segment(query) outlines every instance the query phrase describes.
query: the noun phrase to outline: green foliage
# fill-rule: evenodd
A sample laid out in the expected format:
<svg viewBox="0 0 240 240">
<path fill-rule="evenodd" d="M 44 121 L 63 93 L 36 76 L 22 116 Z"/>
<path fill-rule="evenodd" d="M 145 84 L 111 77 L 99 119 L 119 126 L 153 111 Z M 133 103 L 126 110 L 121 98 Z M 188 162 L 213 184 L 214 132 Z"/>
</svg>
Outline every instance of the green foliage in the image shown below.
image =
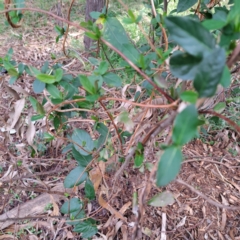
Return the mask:
<svg viewBox="0 0 240 240">
<path fill-rule="evenodd" d="M 177 0 L 177 7 L 167 14 L 163 9 L 163 0 L 154 0 L 157 16 L 153 16 L 150 1 L 145 4 L 149 22 L 144 22 L 144 31 L 149 33 L 149 39 L 145 39 L 141 44 L 132 37 L 130 27 L 137 27 L 144 21 L 143 12 L 128 9 L 126 18 L 121 21 L 116 14 L 106 9 L 101 12 L 92 12 L 91 17 L 98 20 L 94 22 L 82 22 L 80 25 L 87 29 L 86 36 L 96 41 L 99 47 L 98 51 L 88 58 L 89 62 L 87 66 L 91 72 L 74 76 L 65 71 L 59 63 L 52 66 L 47 62 L 39 69 L 12 61 L 13 50 L 9 50 L 5 57 L 0 58 L 0 68 L 6 70 L 11 77 L 10 81 L 11 85 L 26 73 L 34 78 L 33 89 L 36 94 L 41 94 L 45 89 L 47 96 L 40 102 L 34 97 L 28 98 L 35 112 L 31 120 L 36 121 L 47 116 L 57 134 L 66 131 L 69 144 L 63 151 L 69 153 L 75 160 L 77 165 L 66 177 L 64 181 L 64 188 L 71 188 L 83 184 L 85 193 L 84 198 L 88 201 L 95 200 L 96 196 L 94 185 L 89 176 L 93 161 L 106 161 L 113 156 L 119 156 L 119 163 L 126 157 L 123 153 L 122 147 L 133 133 L 135 124 L 132 118 L 132 112 L 123 109 L 116 115 L 114 111 L 106 112 L 110 119 L 106 120 L 95 110 L 104 104 L 111 91 L 105 91 L 106 88 L 120 88 L 128 82 L 130 86 L 126 93 L 126 97 L 137 102 L 145 101 L 150 95 L 158 98 L 165 95 L 169 103 L 178 99 L 177 103 L 184 101 L 175 108 L 169 108 L 169 112 L 175 112 L 176 116 L 174 120 L 170 121 L 168 128 L 172 127 L 172 137 L 170 143 L 166 146 L 162 146 L 163 151 L 157 166 L 156 177 L 157 186 L 165 186 L 175 179 L 179 172 L 183 160 L 182 147 L 190 141 L 198 136 L 198 127 L 202 124 L 196 104 L 203 99 L 213 97 L 219 84 L 226 88 L 231 84 L 231 73 L 226 64 L 227 59 L 235 47 L 236 41 L 240 36 L 239 0 L 235 0 L 230 8 L 222 6 L 211 9 L 206 8 L 207 1 L 202 1 L 198 12 L 205 13 L 203 22 L 188 10 L 195 7 L 198 0 Z M 67 223 L 74 226 L 74 231 L 81 233 L 81 238 L 90 238 L 97 233 L 97 223 L 91 218 L 83 220 L 86 216 L 84 200 L 76 198 L 72 198 L 63 204 L 61 212 L 69 215 Z M 139 142 L 133 157 L 134 166 L 142 171 L 146 165 L 148 171 L 154 171 L 151 163 L 145 163 L 144 152 L 144 144 Z M 163 207 L 173 203 L 174 199 L 170 193 L 164 192 L 155 196 L 147 203 L 152 206 Z M 87 132 L 86 128 L 81 127 L 69 128 L 68 118 L 80 117 L 94 122 L 91 131 Z M 173 76 L 182 80 L 183 84 L 176 88 L 168 82 L 169 70 L 164 68 L 164 62 L 170 58 L 170 72 Z M 56 42 L 66 33 L 66 27 L 55 26 L 58 35 Z M 220 102 L 212 109 L 219 113 L 225 110 L 226 103 Z M 10 16 L 14 22 L 18 22 L 22 17 L 20 12 L 13 11 Z M 45 112 L 44 105 L 48 99 L 56 108 L 49 112 Z M 51 142 L 56 136 L 45 132 L 42 137 L 45 142 Z M 112 133 L 109 128 L 114 123 L 114 134 L 118 137 L 118 141 L 111 141 Z M 187 80 L 192 82 L 192 89 L 185 90 L 183 87 Z M 165 30 L 168 38 L 170 49 L 165 49 Z M 235 94 L 228 102 L 239 101 L 239 95 Z M 141 84 L 141 90 L 133 91 L 130 87 Z M 171 115 L 165 115 L 159 121 L 169 120 Z M 112 108 L 113 104 L 109 101 L 106 109 Z M 25 1 L 16 1 L 17 5 L 21 6 Z M 149 41 L 154 40 L 154 47 L 149 45 Z M 117 72 L 115 67 L 122 67 L 122 71 Z M 138 115 L 139 105 L 134 109 Z M 125 55 L 124 59 L 120 58 L 119 53 Z M 107 41 L 108 47 L 102 43 Z M 121 146 L 113 146 L 113 142 Z M 179 50 L 175 51 L 177 45 Z"/>
<path fill-rule="evenodd" d="M 177 146 L 171 146 L 165 150 L 162 156 L 158 165 L 157 175 L 156 178 L 156 182 L 158 186 L 164 186 L 166 185 L 176 177 L 180 170 L 181 163 L 182 161 L 182 157 L 181 148 Z"/>
</svg>

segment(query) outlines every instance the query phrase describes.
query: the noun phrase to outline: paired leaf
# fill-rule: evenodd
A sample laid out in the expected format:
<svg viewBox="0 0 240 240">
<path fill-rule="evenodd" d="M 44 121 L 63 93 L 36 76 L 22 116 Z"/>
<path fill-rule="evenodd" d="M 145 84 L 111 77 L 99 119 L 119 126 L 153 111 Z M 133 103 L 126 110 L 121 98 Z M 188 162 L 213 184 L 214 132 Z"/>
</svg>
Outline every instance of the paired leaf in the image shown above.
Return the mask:
<svg viewBox="0 0 240 240">
<path fill-rule="evenodd" d="M 87 76 L 82 75 L 78 76 L 80 77 L 80 81 L 82 85 L 87 92 L 91 94 L 96 94 L 97 90 L 90 80 L 89 80 Z"/>
<path fill-rule="evenodd" d="M 78 211 L 82 208 L 83 205 L 81 201 L 79 200 L 81 199 L 75 198 L 71 198 L 70 201 L 66 201 L 62 206 L 60 211 L 64 214 L 68 214 L 73 212 Z"/>
<path fill-rule="evenodd" d="M 86 238 L 84 239 L 90 238 L 98 232 L 98 230 L 96 224 L 93 220 L 90 219 L 86 220 L 76 225 L 74 229 L 72 229 L 76 232 L 83 233 L 81 234 L 82 238 Z"/>
<path fill-rule="evenodd" d="M 83 155 L 76 150 L 75 147 L 72 147 L 72 152 L 74 159 L 78 162 L 79 166 L 86 167 L 92 160 L 92 155 Z"/>
</svg>

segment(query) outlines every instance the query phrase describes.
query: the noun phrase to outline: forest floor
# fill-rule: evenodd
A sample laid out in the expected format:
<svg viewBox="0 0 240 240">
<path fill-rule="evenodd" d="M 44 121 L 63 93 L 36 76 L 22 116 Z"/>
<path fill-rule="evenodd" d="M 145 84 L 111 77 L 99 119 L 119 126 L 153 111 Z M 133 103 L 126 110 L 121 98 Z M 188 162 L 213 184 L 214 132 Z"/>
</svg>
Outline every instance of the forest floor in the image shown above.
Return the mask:
<svg viewBox="0 0 240 240">
<path fill-rule="evenodd" d="M 59 210 L 65 198 L 63 184 L 63 180 L 75 164 L 67 155 L 61 152 L 61 146 L 68 143 L 55 141 L 51 145 L 39 139 L 37 140 L 39 145 L 39 156 L 31 157 L 26 138 L 26 120 L 29 114 L 30 108 L 27 103 L 16 125 L 15 132 L 7 133 L 4 128 L 9 119 L 14 115 L 14 103 L 20 99 L 27 98 L 32 95 L 40 99 L 42 95 L 36 95 L 32 90 L 32 78 L 19 79 L 14 85 L 8 85 L 9 77 L 5 75 L 1 77 L 0 116 L 0 216 L 0 239 L 79 239 L 79 234 L 72 232 L 72 226 L 67 225 Z M 214 206 L 188 187 L 174 181 L 162 189 L 152 188 L 149 198 L 160 191 L 167 190 L 174 194 L 175 200 L 173 204 L 163 208 L 145 205 L 140 239 L 164 239 L 164 233 L 168 239 L 202 239 L 240 240 L 240 210 L 229 210 Z M 228 126 L 212 129 L 198 140 L 193 141 L 184 147 L 183 151 L 185 159 L 178 177 L 209 198 L 222 205 L 240 207 L 240 155 L 239 136 Z M 125 221 L 119 219 L 106 209 L 100 207 L 97 201 L 92 201 L 90 214 L 97 210 L 93 217 L 99 222 L 99 235 L 91 239 L 131 239 L 132 232 L 134 231 L 133 224 L 137 220 L 132 211 L 132 200 L 134 191 L 138 191 L 139 195 L 143 194 L 142 189 L 148 183 L 149 171 L 141 173 L 130 165 L 114 186 L 111 180 L 116 170 L 115 168 L 105 173 L 102 186 L 110 196 L 107 200 L 110 206 L 123 214 Z M 62 53 L 62 41 L 56 44 L 55 39 L 57 35 L 54 31 L 54 24 L 50 21 L 44 26 L 34 29 L 24 28 L 16 30 L 10 30 L 0 35 L 0 57 L 4 57 L 8 50 L 13 48 L 13 60 L 41 68 L 45 61 L 49 61 L 50 65 L 59 62 L 72 74 L 78 74 L 80 70 L 85 71 L 82 62 L 75 58 L 66 58 Z M 146 159 L 153 163 L 157 161 L 156 156 L 157 149 L 149 144 Z M 82 33 L 77 34 L 71 33 L 71 42 L 78 43 L 82 41 Z M 80 198 L 83 196 L 81 188 L 75 190 L 74 194 Z M 84 62 L 85 56 L 75 45 L 75 49 Z M 44 122 L 36 126 L 37 131 L 44 131 Z M 166 225 L 166 232 L 161 232 L 163 221 Z M 24 210 L 26 218 L 20 219 Z M 155 141 L 161 142 L 161 138 Z M 54 60 L 50 57 L 54 55 Z"/>
</svg>

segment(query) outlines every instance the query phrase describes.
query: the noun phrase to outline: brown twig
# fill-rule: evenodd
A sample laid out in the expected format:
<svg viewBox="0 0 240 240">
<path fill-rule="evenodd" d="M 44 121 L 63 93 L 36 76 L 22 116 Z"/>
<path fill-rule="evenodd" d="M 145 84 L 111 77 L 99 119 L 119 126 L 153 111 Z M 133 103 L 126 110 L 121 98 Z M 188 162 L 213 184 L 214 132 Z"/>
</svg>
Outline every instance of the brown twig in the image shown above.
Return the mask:
<svg viewBox="0 0 240 240">
<path fill-rule="evenodd" d="M 240 126 L 235 123 L 235 122 L 223 115 L 214 111 L 208 110 L 202 110 L 204 111 L 199 111 L 200 114 L 208 114 L 216 116 L 224 120 L 225 121 L 234 128 L 239 135 L 240 135 Z"/>
<path fill-rule="evenodd" d="M 118 131 L 118 129 L 115 123 L 114 124 L 114 120 L 110 113 L 109 113 L 104 105 L 100 99 L 99 101 L 100 105 L 101 105 L 107 114 L 113 124 L 114 127 L 119 140 L 121 151 L 123 154 L 123 149 L 121 137 Z"/>
<path fill-rule="evenodd" d="M 145 143 L 150 139 L 154 138 L 156 135 L 164 129 L 168 127 L 173 121 L 176 115 L 176 113 L 172 113 L 168 118 L 163 120 L 154 130 L 154 132 L 149 135 L 148 133 L 148 139 L 146 139 L 146 135 L 145 137 L 144 135 L 140 141 L 141 142 L 145 141 Z M 114 183 L 117 180 L 124 170 L 128 165 L 130 161 L 134 155 L 137 148 L 136 146 L 132 148 L 128 154 L 125 159 L 125 161 L 117 172 L 115 173 L 114 178 Z"/>
<path fill-rule="evenodd" d="M 101 41 L 111 49 L 120 55 L 131 67 L 143 77 L 157 90 L 171 103 L 174 102 L 174 99 L 161 88 L 151 80 L 151 78 L 141 70 L 130 60 L 120 51 L 116 48 L 110 43 L 103 38 L 101 38 Z"/>
<path fill-rule="evenodd" d="M 238 61 L 239 58 L 240 60 L 240 42 L 239 42 L 235 49 L 234 49 L 227 62 L 227 65 L 230 69 L 234 63 Z"/>
<path fill-rule="evenodd" d="M 179 178 L 175 180 L 177 182 L 183 185 L 184 185 L 190 189 L 190 190 L 198 195 L 204 199 L 209 203 L 219 208 L 231 210 L 240 210 L 240 207 L 231 206 L 227 206 L 219 203 L 211 199 L 199 191 L 197 190 L 193 187 L 181 179 Z"/>
<path fill-rule="evenodd" d="M 186 163 L 195 162 L 201 162 L 199 161 L 208 162 L 210 163 L 222 165 L 228 168 L 240 168 L 240 166 L 230 166 L 224 163 L 217 161 L 212 160 L 200 159 L 194 159 L 190 160 L 186 160 L 182 162 L 182 164 Z"/>
<path fill-rule="evenodd" d="M 130 104 L 136 106 L 147 108 L 157 108 L 170 109 L 174 108 L 173 109 L 177 107 L 177 102 L 178 104 L 179 100 L 175 101 L 170 104 L 158 105 L 150 104 L 146 104 L 138 103 L 128 100 L 119 98 L 109 97 L 102 97 L 101 100 L 109 100 L 125 102 Z"/>
<path fill-rule="evenodd" d="M 65 46 L 69 30 L 69 26 L 71 25 L 67 24 L 67 28 L 64 35 L 63 44 L 63 51 L 65 56 L 68 57 L 68 54 L 66 52 Z M 72 0 L 70 4 L 70 6 L 68 10 L 68 13 L 67 18 L 69 22 L 70 20 L 70 18 L 71 10 L 75 0 Z"/>
</svg>

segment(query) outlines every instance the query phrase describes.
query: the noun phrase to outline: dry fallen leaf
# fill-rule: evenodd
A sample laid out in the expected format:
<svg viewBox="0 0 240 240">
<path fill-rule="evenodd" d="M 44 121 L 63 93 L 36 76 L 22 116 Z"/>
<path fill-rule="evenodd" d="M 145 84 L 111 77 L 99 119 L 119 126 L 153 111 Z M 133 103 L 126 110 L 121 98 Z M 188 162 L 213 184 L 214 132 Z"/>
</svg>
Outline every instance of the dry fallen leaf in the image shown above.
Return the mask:
<svg viewBox="0 0 240 240">
<path fill-rule="evenodd" d="M 28 119 L 28 128 L 26 134 L 26 138 L 29 145 L 32 146 L 33 144 L 33 140 L 36 132 L 34 124 L 31 120 L 31 116 L 29 114 Z"/>
<path fill-rule="evenodd" d="M 52 202 L 53 206 L 53 210 L 51 214 L 51 216 L 59 216 L 60 215 L 59 208 L 53 196 L 51 195 L 50 194 L 50 198 Z"/>
<path fill-rule="evenodd" d="M 110 204 L 105 201 L 102 196 L 102 191 L 99 196 L 99 202 L 100 206 L 101 206 L 106 209 L 113 215 L 119 219 L 124 220 L 122 221 L 126 222 L 126 218 L 118 211 L 116 210 L 111 206 L 110 205 Z"/>
<path fill-rule="evenodd" d="M 15 102 L 14 106 L 14 110 L 13 114 L 9 120 L 9 125 L 7 129 L 9 131 L 13 129 L 18 120 L 21 115 L 22 110 L 24 109 L 25 103 L 25 98 L 24 98 L 22 99 L 21 99 Z"/>
</svg>

